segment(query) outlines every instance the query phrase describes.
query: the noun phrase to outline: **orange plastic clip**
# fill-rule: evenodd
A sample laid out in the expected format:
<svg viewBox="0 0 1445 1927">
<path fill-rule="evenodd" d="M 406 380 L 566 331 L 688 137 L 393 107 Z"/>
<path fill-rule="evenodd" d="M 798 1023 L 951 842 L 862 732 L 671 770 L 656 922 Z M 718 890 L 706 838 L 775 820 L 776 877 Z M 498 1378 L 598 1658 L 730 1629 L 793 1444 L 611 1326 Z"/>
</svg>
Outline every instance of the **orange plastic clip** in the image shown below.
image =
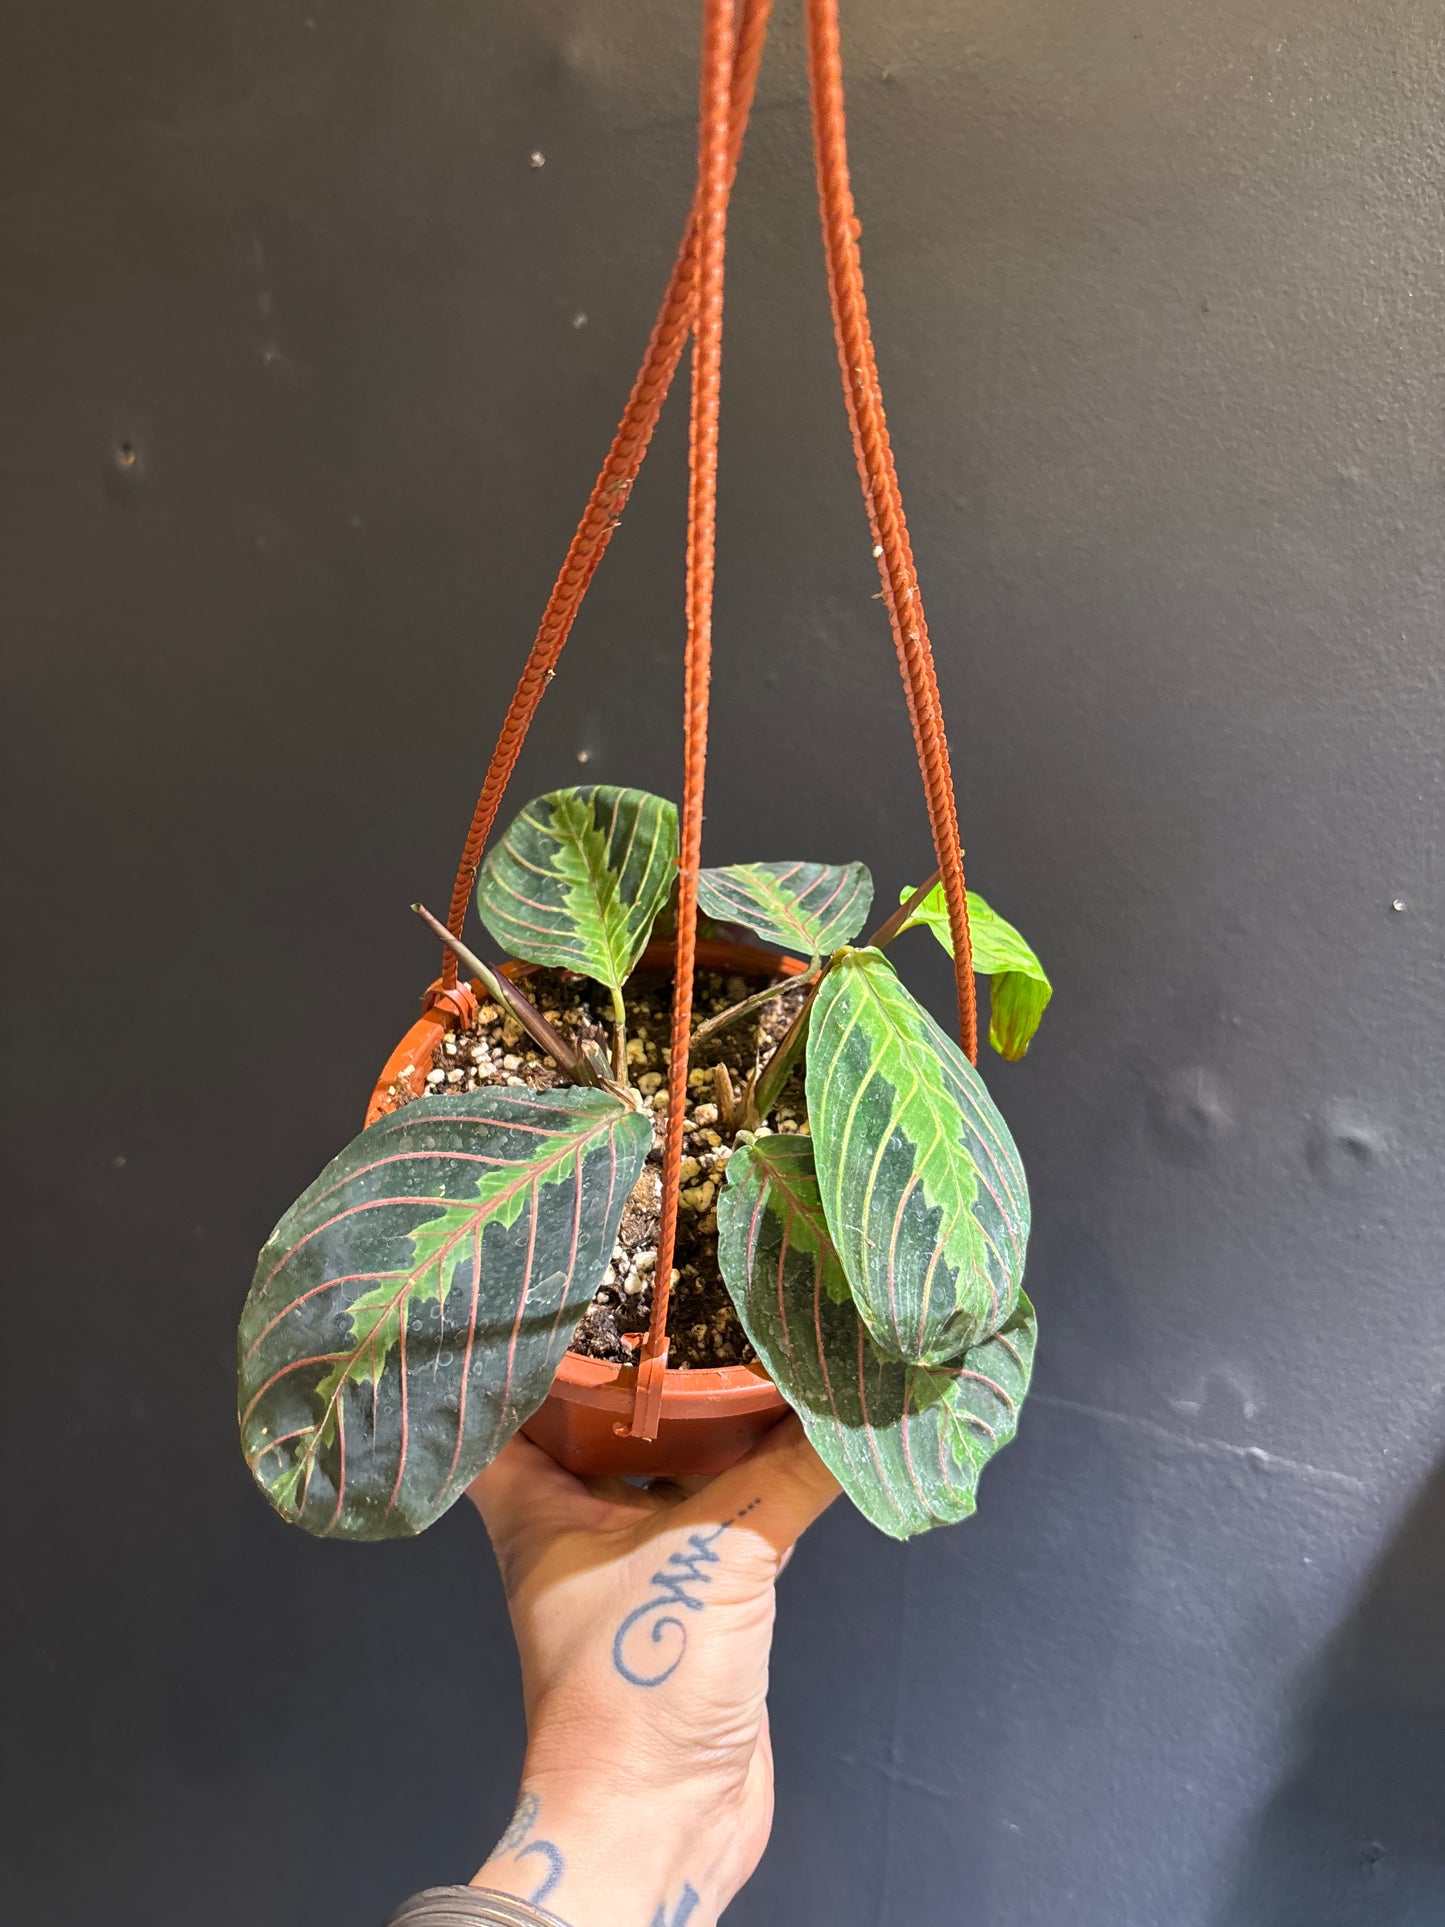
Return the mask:
<svg viewBox="0 0 1445 1927">
<path fill-rule="evenodd" d="M 665 1336 L 656 1351 L 646 1344 L 639 1360 L 637 1382 L 630 1422 L 626 1426 L 619 1422 L 614 1428 L 619 1434 L 648 1442 L 656 1441 L 659 1429 L 669 1346 Z"/>
<path fill-rule="evenodd" d="M 479 1010 L 479 1001 L 472 983 L 459 980 L 448 987 L 439 977 L 428 988 L 423 998 L 422 1009 L 424 1013 L 439 1008 L 453 1014 L 460 1029 L 469 1029 L 475 1025 Z"/>
</svg>

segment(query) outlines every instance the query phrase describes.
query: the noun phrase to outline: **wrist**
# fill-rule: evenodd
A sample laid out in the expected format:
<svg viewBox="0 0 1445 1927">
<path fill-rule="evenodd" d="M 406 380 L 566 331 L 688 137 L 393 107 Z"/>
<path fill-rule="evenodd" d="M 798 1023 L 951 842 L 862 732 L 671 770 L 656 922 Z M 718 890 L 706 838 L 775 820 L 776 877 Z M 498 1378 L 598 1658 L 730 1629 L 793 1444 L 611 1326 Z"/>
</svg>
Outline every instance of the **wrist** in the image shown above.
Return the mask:
<svg viewBox="0 0 1445 1927">
<path fill-rule="evenodd" d="M 553 1912 L 569 1927 L 712 1927 L 734 1891 L 726 1872 L 727 1840 L 715 1817 L 681 1792 L 641 1800 L 593 1771 L 583 1778 L 542 1775 L 527 1771 L 512 1824 L 470 1884 L 494 1889 Z"/>
</svg>

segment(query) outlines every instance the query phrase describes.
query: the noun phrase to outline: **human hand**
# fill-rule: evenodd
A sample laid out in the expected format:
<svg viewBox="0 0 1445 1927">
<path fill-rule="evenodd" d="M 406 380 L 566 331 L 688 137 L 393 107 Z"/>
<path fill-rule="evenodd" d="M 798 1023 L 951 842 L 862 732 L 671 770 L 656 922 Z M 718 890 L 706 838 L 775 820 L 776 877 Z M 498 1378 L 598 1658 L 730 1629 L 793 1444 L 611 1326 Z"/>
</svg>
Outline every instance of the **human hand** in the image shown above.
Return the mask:
<svg viewBox="0 0 1445 1927">
<path fill-rule="evenodd" d="M 772 1822 L 772 1772 L 766 1706 L 775 1581 L 799 1535 L 836 1495 L 839 1487 L 790 1417 L 733 1468 L 696 1490 L 663 1484 L 644 1490 L 614 1479 L 583 1484 L 518 1436 L 469 1488 L 497 1551 L 521 1659 L 528 1739 L 519 1805 L 507 1832 L 473 1882 L 563 1912 L 573 1927 L 709 1927 L 758 1865 Z"/>
</svg>

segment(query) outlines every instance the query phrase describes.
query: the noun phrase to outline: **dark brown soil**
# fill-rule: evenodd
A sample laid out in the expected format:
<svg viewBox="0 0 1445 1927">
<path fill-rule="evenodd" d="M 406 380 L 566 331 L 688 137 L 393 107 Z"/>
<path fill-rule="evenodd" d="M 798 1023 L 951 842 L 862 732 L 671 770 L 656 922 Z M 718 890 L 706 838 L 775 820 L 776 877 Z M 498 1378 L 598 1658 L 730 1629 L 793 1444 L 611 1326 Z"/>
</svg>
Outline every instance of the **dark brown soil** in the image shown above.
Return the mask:
<svg viewBox="0 0 1445 1927">
<path fill-rule="evenodd" d="M 802 1001 L 803 989 L 789 988 L 753 1018 L 732 1025 L 691 1052 L 674 1282 L 669 1309 L 669 1366 L 684 1369 L 742 1364 L 754 1358 L 717 1269 L 716 1195 L 733 1148 L 720 1129 L 714 1066 L 725 1063 L 739 1093 L 749 1073 L 782 1034 Z M 654 1148 L 624 1212 L 611 1262 L 571 1349 L 600 1359 L 629 1363 L 634 1355 L 623 1343 L 624 1334 L 644 1332 L 649 1322 L 658 1237 L 672 994 L 671 980 L 660 975 L 634 978 L 627 992 L 629 1079 L 654 1114 Z M 474 1028 L 447 1035 L 427 1080 L 429 1090 L 458 1093 L 496 1084 L 550 1089 L 564 1080 L 511 1017 L 487 1002 Z M 608 994 L 589 981 L 563 972 L 539 969 L 523 981 L 528 997 L 565 1034 L 592 1038 L 609 1054 L 612 1041 Z M 694 1026 L 741 1001 L 769 981 L 699 971 L 694 988 Z M 763 1128 L 785 1132 L 807 1131 L 801 1078 L 795 1074 Z"/>
</svg>

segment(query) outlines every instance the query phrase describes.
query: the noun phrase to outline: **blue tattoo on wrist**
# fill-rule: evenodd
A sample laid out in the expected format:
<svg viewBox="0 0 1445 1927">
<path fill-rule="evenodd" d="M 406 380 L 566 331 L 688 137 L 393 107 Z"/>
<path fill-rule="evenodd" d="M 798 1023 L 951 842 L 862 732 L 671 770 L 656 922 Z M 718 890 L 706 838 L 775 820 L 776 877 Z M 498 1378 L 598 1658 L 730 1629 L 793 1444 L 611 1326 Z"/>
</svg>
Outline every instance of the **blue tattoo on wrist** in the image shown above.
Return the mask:
<svg viewBox="0 0 1445 1927">
<path fill-rule="evenodd" d="M 519 1862 L 530 1856 L 540 1856 L 546 1861 L 546 1871 L 540 1885 L 528 1897 L 530 1905 L 540 1906 L 555 1889 L 561 1880 L 565 1869 L 565 1858 L 551 1841 L 539 1839 L 530 1843 L 518 1851 L 513 1858 Z"/>
<path fill-rule="evenodd" d="M 492 1857 L 513 1852 L 524 1842 L 536 1821 L 540 1808 L 540 1802 L 535 1794 L 523 1791 L 519 1797 L 517 1805 L 504 1833 L 498 1842 Z"/>
<path fill-rule="evenodd" d="M 689 1589 L 711 1584 L 711 1574 L 702 1568 L 719 1563 L 719 1556 L 711 1547 L 731 1526 L 762 1502 L 756 1499 L 710 1532 L 692 1532 L 684 1549 L 671 1552 L 663 1569 L 651 1576 L 650 1585 L 658 1590 L 623 1619 L 614 1636 L 612 1655 L 615 1671 L 631 1685 L 650 1688 L 661 1685 L 676 1671 L 688 1646 L 686 1623 L 669 1608 L 700 1612 L 706 1603 Z M 645 1625 L 650 1642 L 667 1650 L 649 1662 L 634 1632 Z"/>
<path fill-rule="evenodd" d="M 508 1855 L 517 1863 L 535 1855 L 544 1861 L 546 1870 L 539 1886 L 528 1896 L 529 1904 L 539 1907 L 559 1884 L 565 1871 L 565 1857 L 552 1841 L 545 1839 L 528 1839 L 540 1814 L 540 1801 L 534 1793 L 522 1792 L 515 1811 L 491 1858 Z"/>
<path fill-rule="evenodd" d="M 669 1918 L 663 1905 L 659 1905 L 650 1927 L 685 1927 L 699 1903 L 699 1896 L 690 1884 L 685 1883 L 683 1893 L 673 1914 Z"/>
</svg>

